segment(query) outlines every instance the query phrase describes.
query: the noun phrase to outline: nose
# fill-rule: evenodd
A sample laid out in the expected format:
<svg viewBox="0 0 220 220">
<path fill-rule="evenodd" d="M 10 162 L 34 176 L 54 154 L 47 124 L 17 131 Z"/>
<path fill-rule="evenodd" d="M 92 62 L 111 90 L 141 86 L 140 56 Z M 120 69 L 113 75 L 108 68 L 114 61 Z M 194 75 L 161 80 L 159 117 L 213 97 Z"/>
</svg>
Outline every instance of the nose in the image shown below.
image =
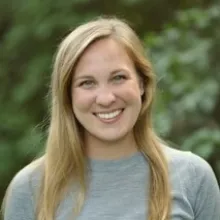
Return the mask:
<svg viewBox="0 0 220 220">
<path fill-rule="evenodd" d="M 116 99 L 115 95 L 112 90 L 106 87 L 102 87 L 104 88 L 100 88 L 98 92 L 97 90 L 96 100 L 96 104 L 103 106 L 109 106 L 114 103 Z"/>
</svg>

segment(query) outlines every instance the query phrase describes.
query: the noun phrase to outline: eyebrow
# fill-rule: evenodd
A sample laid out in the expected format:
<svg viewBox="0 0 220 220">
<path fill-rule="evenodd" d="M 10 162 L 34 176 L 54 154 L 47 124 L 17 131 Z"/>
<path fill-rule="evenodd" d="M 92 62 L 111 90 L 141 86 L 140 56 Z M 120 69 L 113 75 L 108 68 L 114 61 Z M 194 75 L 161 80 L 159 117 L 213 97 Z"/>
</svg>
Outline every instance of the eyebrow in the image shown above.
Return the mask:
<svg viewBox="0 0 220 220">
<path fill-rule="evenodd" d="M 77 77 L 73 80 L 76 81 L 84 79 L 91 79 L 95 78 L 91 75 L 83 75 L 78 77 Z M 126 69 L 122 68 L 119 69 L 117 69 L 110 72 L 110 74 L 111 76 L 117 74 L 119 72 L 123 72 L 121 71 L 128 72 Z"/>
<path fill-rule="evenodd" d="M 84 79 L 88 79 L 95 78 L 93 76 L 89 75 L 85 75 L 81 76 L 74 78 L 74 81 L 76 81 Z"/>
</svg>

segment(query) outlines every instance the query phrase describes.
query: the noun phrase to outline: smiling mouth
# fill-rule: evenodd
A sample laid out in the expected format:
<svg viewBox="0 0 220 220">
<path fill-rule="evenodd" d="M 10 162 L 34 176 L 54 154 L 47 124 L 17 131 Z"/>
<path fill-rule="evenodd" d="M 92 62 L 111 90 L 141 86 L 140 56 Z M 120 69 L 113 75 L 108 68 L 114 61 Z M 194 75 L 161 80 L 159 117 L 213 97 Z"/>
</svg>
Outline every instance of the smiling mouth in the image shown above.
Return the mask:
<svg viewBox="0 0 220 220">
<path fill-rule="evenodd" d="M 115 119 L 122 113 L 124 109 L 118 109 L 111 112 L 101 113 L 94 113 L 95 116 L 102 120 L 111 120 Z"/>
</svg>

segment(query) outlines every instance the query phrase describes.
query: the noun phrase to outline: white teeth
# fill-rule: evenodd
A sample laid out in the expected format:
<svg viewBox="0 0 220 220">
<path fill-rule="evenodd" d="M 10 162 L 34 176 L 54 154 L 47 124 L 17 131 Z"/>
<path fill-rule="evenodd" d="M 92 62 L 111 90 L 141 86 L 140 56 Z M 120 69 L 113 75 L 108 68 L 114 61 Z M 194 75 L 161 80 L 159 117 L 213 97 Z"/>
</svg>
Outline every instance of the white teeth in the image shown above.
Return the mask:
<svg viewBox="0 0 220 220">
<path fill-rule="evenodd" d="M 121 113 L 122 110 L 116 110 L 116 111 L 109 113 L 98 113 L 97 116 L 102 119 L 111 119 L 117 116 Z"/>
</svg>

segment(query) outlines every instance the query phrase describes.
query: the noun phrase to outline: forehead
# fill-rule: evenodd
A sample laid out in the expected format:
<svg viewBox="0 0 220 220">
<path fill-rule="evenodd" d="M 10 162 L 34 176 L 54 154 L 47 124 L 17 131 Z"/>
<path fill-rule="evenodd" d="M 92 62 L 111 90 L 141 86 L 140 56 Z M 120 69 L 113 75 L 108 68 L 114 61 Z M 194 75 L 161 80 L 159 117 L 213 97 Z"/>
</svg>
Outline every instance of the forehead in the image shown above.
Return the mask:
<svg viewBox="0 0 220 220">
<path fill-rule="evenodd" d="M 108 71 L 112 68 L 133 68 L 133 62 L 129 56 L 125 48 L 122 44 L 115 40 L 110 38 L 104 38 L 106 39 L 102 39 L 98 40 L 90 45 L 83 53 L 78 62 L 75 69 L 75 74 L 78 75 L 78 74 L 86 72 L 86 73 L 104 71 Z"/>
</svg>

